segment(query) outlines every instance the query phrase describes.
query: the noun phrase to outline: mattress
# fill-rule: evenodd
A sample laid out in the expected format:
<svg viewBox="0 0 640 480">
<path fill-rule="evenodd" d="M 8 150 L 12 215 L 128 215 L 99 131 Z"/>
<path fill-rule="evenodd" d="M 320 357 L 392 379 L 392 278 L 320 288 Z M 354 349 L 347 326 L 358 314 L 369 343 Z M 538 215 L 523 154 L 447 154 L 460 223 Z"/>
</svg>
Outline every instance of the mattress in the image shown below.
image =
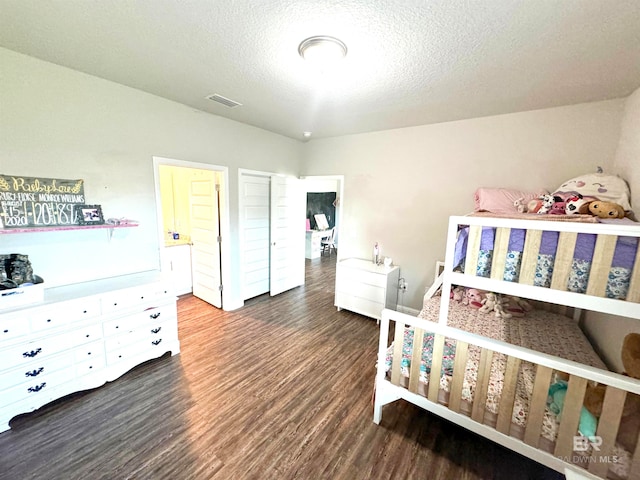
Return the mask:
<svg viewBox="0 0 640 480">
<path fill-rule="evenodd" d="M 638 237 L 618 237 L 608 278 L 606 293 L 607 298 L 626 299 L 638 245 Z M 596 235 L 579 233 L 577 237 L 571 271 L 567 284 L 567 290 L 576 293 L 586 293 L 596 240 Z M 558 232 L 543 231 L 538 255 L 534 282 L 534 286 L 550 287 L 559 235 Z M 518 282 L 523 250 L 527 231 L 520 229 L 511 229 L 503 281 Z M 477 276 L 490 277 L 495 235 L 495 227 L 482 227 L 480 249 L 476 272 Z M 460 230 L 454 253 L 454 268 L 460 266 L 464 269 L 464 258 L 466 254 L 468 231 L 468 227 Z"/>
<path fill-rule="evenodd" d="M 452 301 L 449 308 L 448 326 L 530 349 L 606 370 L 606 366 L 597 354 L 575 321 L 567 317 L 541 310 L 530 311 L 523 317 L 514 317 L 506 319 L 496 318 L 493 313 L 484 313 L 473 307 Z M 535 365 L 528 362 L 521 362 L 517 383 L 512 419 L 511 435 L 519 438 L 523 437 L 529 409 L 529 400 L 532 395 L 535 376 Z M 506 368 L 506 356 L 494 353 L 487 396 L 484 423 L 495 427 Z M 462 413 L 470 415 L 475 390 L 480 358 L 480 349 L 470 344 L 462 389 Z M 440 403 L 447 403 L 451 385 L 456 341 L 446 338 L 442 366 L 439 378 L 440 393 L 439 398 Z M 434 336 L 425 331 L 418 392 L 425 397 L 431 374 L 430 369 Z M 403 353 L 401 366 L 402 384 L 407 387 L 413 348 L 413 328 L 406 328 L 404 334 Z M 545 411 L 541 434 L 543 442 L 546 441 L 546 449 L 552 452 L 559 424 L 557 417 L 549 411 Z M 440 297 L 436 296 L 426 300 L 419 317 L 434 322 L 439 320 Z M 617 447 L 615 453 L 620 459 L 620 464 L 613 466 L 617 475 L 625 479 L 629 454 Z M 385 369 L 390 373 L 393 353 L 393 344 L 387 351 Z"/>
</svg>

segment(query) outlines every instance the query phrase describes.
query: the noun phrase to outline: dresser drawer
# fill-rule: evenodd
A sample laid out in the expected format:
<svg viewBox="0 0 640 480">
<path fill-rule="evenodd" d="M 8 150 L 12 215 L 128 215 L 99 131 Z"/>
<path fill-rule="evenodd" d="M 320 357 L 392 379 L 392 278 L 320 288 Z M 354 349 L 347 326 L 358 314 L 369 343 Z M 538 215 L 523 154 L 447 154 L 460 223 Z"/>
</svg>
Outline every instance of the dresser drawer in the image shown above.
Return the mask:
<svg viewBox="0 0 640 480">
<path fill-rule="evenodd" d="M 99 323 L 81 326 L 75 329 L 69 334 L 71 341 L 73 345 L 81 345 L 86 343 L 95 341 L 103 338 L 103 326 Z"/>
<path fill-rule="evenodd" d="M 69 351 L 58 355 L 43 358 L 42 360 L 32 362 L 15 369 L 5 371 L 4 373 L 0 374 L 0 389 L 8 388 L 22 383 L 35 381 L 54 372 L 70 367 L 73 363 L 73 356 Z M 3 392 L 0 397 L 4 396 Z"/>
<path fill-rule="evenodd" d="M 76 362 L 82 362 L 90 360 L 97 357 L 104 357 L 104 351 L 105 349 L 103 340 L 99 340 L 74 348 L 73 355 Z"/>
<path fill-rule="evenodd" d="M 338 279 L 336 283 L 336 291 L 347 293 L 350 295 L 366 299 L 371 301 L 380 303 L 384 305 L 386 301 L 386 292 L 385 288 L 363 283 L 348 282 L 342 279 Z"/>
<path fill-rule="evenodd" d="M 73 370 L 70 372 L 66 369 L 62 369 L 48 374 L 44 374 L 3 391 L 0 400 L 0 407 L 2 407 L 24 399 L 33 400 L 35 404 L 41 405 L 49 401 L 49 391 L 53 390 L 60 385 L 68 381 L 74 375 Z"/>
<path fill-rule="evenodd" d="M 107 337 L 137 330 L 140 326 L 152 324 L 158 324 L 170 319 L 176 319 L 176 313 L 175 302 L 171 304 L 150 308 L 138 313 L 121 317 L 117 319 L 106 322 L 103 325 L 104 336 Z"/>
<path fill-rule="evenodd" d="M 153 307 L 155 302 L 159 301 L 165 298 L 169 295 L 169 290 L 164 283 L 157 283 L 155 284 L 145 285 L 138 287 L 111 292 L 102 296 L 102 312 L 106 314 L 134 307 L 140 305 L 145 305 L 148 307 Z"/>
<path fill-rule="evenodd" d="M 67 349 L 71 346 L 69 335 L 65 334 L 20 344 L 0 350 L 0 370 L 7 368 L 19 367 L 27 364 L 35 360 L 43 360 L 49 356 L 63 351 Z"/>
<path fill-rule="evenodd" d="M 75 367 L 75 372 L 78 377 L 85 375 L 90 374 L 105 367 L 105 359 L 104 354 L 83 362 L 77 363 Z"/>
<path fill-rule="evenodd" d="M 20 316 L 4 315 L 0 317 L 0 344 L 5 341 L 17 338 L 28 333 L 30 329 L 30 323 L 28 318 L 24 318 L 24 315 Z"/>
<path fill-rule="evenodd" d="M 386 287 L 387 283 L 387 276 L 380 274 L 343 266 L 339 266 L 337 271 L 336 278 L 346 283 L 362 283 L 375 286 Z"/>
<path fill-rule="evenodd" d="M 31 318 L 31 328 L 34 333 L 48 329 L 63 326 L 71 322 L 80 321 L 100 315 L 100 303 L 98 299 L 89 298 L 62 302 L 42 307 L 33 311 Z"/>
<path fill-rule="evenodd" d="M 377 319 L 381 319 L 381 313 L 385 306 L 384 302 L 377 302 L 366 299 L 341 292 L 336 292 L 335 303 L 337 307 L 346 309 L 367 316 Z"/>
</svg>

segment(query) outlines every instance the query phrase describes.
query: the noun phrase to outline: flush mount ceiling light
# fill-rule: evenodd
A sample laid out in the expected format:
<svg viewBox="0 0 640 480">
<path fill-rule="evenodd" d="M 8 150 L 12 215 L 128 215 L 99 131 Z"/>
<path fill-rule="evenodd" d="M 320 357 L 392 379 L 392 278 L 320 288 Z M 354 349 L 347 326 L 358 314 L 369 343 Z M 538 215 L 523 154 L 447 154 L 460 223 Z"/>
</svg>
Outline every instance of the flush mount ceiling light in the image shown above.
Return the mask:
<svg viewBox="0 0 640 480">
<path fill-rule="evenodd" d="M 301 42 L 298 48 L 298 52 L 303 59 L 323 64 L 330 63 L 341 59 L 345 57 L 347 52 L 347 47 L 342 41 L 336 38 L 328 36 L 314 36 L 306 39 Z"/>
</svg>

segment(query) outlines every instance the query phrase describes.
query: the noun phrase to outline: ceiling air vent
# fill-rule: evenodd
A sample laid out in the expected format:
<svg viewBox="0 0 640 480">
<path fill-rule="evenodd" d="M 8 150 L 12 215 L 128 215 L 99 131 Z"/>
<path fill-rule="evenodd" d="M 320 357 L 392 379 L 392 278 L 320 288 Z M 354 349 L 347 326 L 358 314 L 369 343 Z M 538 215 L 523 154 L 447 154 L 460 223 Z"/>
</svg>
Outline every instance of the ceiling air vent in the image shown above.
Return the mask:
<svg viewBox="0 0 640 480">
<path fill-rule="evenodd" d="M 218 94 L 211 94 L 213 95 L 208 95 L 206 98 L 213 101 L 221 104 L 225 106 L 230 108 L 234 108 L 243 105 L 240 103 L 225 97 Z"/>
</svg>

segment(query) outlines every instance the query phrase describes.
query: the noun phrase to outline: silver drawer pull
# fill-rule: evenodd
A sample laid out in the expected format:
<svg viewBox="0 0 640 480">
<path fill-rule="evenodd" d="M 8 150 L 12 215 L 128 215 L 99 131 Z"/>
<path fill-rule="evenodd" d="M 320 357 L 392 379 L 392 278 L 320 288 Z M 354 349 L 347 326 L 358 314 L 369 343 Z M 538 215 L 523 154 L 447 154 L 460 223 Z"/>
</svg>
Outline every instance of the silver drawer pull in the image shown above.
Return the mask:
<svg viewBox="0 0 640 480">
<path fill-rule="evenodd" d="M 159 327 L 151 329 L 151 333 L 152 333 L 156 334 L 160 332 L 162 327 Z"/>
<path fill-rule="evenodd" d="M 23 353 L 23 357 L 27 358 L 28 357 L 34 357 L 43 350 L 40 348 L 35 349 L 37 350 L 28 351 L 30 352 L 25 352 Z"/>
<path fill-rule="evenodd" d="M 38 375 L 43 372 L 44 368 L 45 367 L 40 367 L 39 369 L 25 372 L 25 376 L 30 377 L 34 377 Z"/>
<path fill-rule="evenodd" d="M 158 345 L 161 343 L 162 339 L 157 339 L 159 340 L 155 340 L 151 342 L 152 344 L 157 346 Z"/>
<path fill-rule="evenodd" d="M 43 389 L 46 385 L 46 382 L 44 382 L 39 385 L 34 387 L 30 387 L 28 388 L 28 392 L 32 393 L 36 393 Z"/>
</svg>

